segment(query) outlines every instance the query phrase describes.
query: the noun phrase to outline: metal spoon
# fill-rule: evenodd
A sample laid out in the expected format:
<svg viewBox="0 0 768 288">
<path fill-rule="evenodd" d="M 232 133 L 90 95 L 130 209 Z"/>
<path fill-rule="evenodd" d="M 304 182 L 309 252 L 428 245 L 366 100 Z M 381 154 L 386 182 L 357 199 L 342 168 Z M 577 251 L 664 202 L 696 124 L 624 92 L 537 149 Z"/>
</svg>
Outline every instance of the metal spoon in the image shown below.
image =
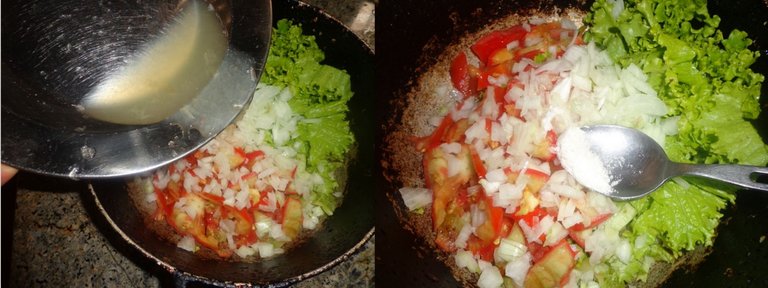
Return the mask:
<svg viewBox="0 0 768 288">
<path fill-rule="evenodd" d="M 108 0 L 100 1 L 78 0 L 14 0 L 3 2 L 3 9 L 13 12 L 3 14 L 2 23 L 2 143 L 0 154 L 3 164 L 35 173 L 81 179 L 90 179 L 123 176 L 149 171 L 178 159 L 202 146 L 229 125 L 250 101 L 266 59 L 271 31 L 271 5 L 269 0 Z M 183 21 L 191 11 L 215 13 L 221 29 L 227 37 L 224 53 L 187 53 L 179 63 L 190 64 L 174 70 L 159 61 L 146 61 L 157 66 L 146 83 L 136 83 L 135 88 L 148 83 L 164 88 L 156 91 L 179 91 L 198 83 L 189 95 L 194 98 L 178 110 L 178 105 L 170 105 L 170 117 L 132 123 L 121 121 L 106 122 L 95 114 L 89 114 L 84 99 L 121 71 L 130 71 L 133 63 L 142 63 L 140 55 L 151 55 L 152 47 L 170 33 L 177 35 L 175 27 L 203 22 Z M 187 48 L 208 46 L 203 38 L 191 37 L 195 41 L 182 41 Z M 210 63 L 205 76 L 195 64 L 199 62 Z M 166 78 L 157 77 L 161 67 L 170 69 Z M 104 87 L 135 87 L 131 84 Z M 164 98 L 157 106 L 170 104 Z M 125 112 L 114 109 L 106 113 Z M 200 32 L 211 29 L 191 29 Z M 184 34 L 194 36 L 202 33 Z"/>
<path fill-rule="evenodd" d="M 629 200 L 642 197 L 657 189 L 668 180 L 676 176 L 689 175 L 714 179 L 749 189 L 768 191 L 768 184 L 755 182 L 755 177 L 759 174 L 768 175 L 768 168 L 763 167 L 740 165 L 712 165 L 676 163 L 669 160 L 662 147 L 652 138 L 638 130 L 621 126 L 609 125 L 582 126 L 591 150 L 602 162 L 610 179 L 610 186 L 613 191 L 601 190 L 596 190 L 592 187 L 587 187 L 612 198 L 623 200 Z M 579 163 L 572 163 L 577 170 Z M 580 183 L 584 184 L 582 180 L 576 178 Z"/>
</svg>

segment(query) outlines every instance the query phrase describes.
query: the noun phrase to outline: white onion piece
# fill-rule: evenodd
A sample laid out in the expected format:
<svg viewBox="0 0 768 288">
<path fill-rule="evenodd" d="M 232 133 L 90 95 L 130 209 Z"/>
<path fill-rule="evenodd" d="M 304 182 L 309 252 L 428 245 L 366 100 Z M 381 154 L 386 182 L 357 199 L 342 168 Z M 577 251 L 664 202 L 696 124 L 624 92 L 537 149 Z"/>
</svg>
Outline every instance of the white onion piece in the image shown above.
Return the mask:
<svg viewBox="0 0 768 288">
<path fill-rule="evenodd" d="M 523 287 L 525 277 L 528 271 L 531 266 L 532 259 L 532 255 L 530 253 L 526 253 L 521 256 L 506 264 L 505 269 L 505 275 L 511 278 L 518 287 Z"/>
<path fill-rule="evenodd" d="M 432 191 L 428 189 L 424 188 L 418 188 L 404 187 L 399 189 L 399 191 L 407 208 L 411 211 L 424 207 L 432 203 Z"/>
<path fill-rule="evenodd" d="M 454 256 L 454 259 L 458 268 L 465 268 L 471 272 L 476 273 L 480 271 L 477 260 L 474 257 L 471 252 L 463 250 L 458 250 Z"/>
<path fill-rule="evenodd" d="M 473 226 L 469 224 L 465 224 L 460 230 L 454 243 L 454 245 L 458 248 L 462 249 L 466 247 L 467 243 L 467 242 L 469 238 L 473 232 Z"/>
<path fill-rule="evenodd" d="M 188 236 L 184 236 L 177 244 L 177 247 L 191 252 L 195 252 L 196 248 L 196 246 L 195 241 L 193 237 L 186 235 Z"/>
<path fill-rule="evenodd" d="M 490 266 L 482 270 L 481 274 L 478 280 L 477 284 L 479 288 L 496 288 L 500 287 L 503 283 L 503 279 L 500 272 L 498 268 L 494 266 Z"/>
</svg>

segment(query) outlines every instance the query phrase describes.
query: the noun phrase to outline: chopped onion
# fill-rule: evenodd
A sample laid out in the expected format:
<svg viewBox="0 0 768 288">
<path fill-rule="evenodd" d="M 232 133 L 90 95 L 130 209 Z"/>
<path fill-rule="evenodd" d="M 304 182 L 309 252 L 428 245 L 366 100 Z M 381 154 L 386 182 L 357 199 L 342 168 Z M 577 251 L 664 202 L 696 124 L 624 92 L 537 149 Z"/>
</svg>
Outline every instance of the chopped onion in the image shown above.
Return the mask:
<svg viewBox="0 0 768 288">
<path fill-rule="evenodd" d="M 454 256 L 454 259 L 458 268 L 465 268 L 471 272 L 476 273 L 480 271 L 477 260 L 474 257 L 471 252 L 463 250 L 458 250 Z"/>
<path fill-rule="evenodd" d="M 196 246 L 195 241 L 193 237 L 186 235 L 188 236 L 184 236 L 177 244 L 177 247 L 191 252 L 195 252 L 196 248 Z"/>
<path fill-rule="evenodd" d="M 574 200 L 572 199 L 562 199 L 559 204 L 558 209 L 557 220 L 562 221 L 568 217 L 570 217 L 575 214 L 576 205 Z"/>
<path fill-rule="evenodd" d="M 470 219 L 472 227 L 477 227 L 483 224 L 486 220 L 486 213 L 479 208 L 478 206 L 473 204 L 470 208 Z"/>
<path fill-rule="evenodd" d="M 500 272 L 498 268 L 494 266 L 490 266 L 482 270 L 481 274 L 478 280 L 477 284 L 479 288 L 496 288 L 500 287 L 503 283 L 503 279 Z"/>
<path fill-rule="evenodd" d="M 505 275 L 511 278 L 518 287 L 523 287 L 524 281 L 528 271 L 531 266 L 532 259 L 532 255 L 526 251 L 522 256 L 517 258 L 512 261 L 507 263 L 505 267 Z"/>
<path fill-rule="evenodd" d="M 257 242 L 255 245 L 259 253 L 260 257 L 265 258 L 275 255 L 275 250 L 273 244 L 266 242 Z"/>
<path fill-rule="evenodd" d="M 559 195 L 570 198 L 577 199 L 583 199 L 586 197 L 584 192 L 573 187 L 568 185 L 558 184 L 552 184 L 547 186 L 547 189 Z"/>
<path fill-rule="evenodd" d="M 235 250 L 235 254 L 243 258 L 253 255 L 257 252 L 253 249 L 247 246 L 240 246 Z"/>
<path fill-rule="evenodd" d="M 399 189 L 399 191 L 407 208 L 411 211 L 424 207 L 432 203 L 432 194 L 431 190 L 424 188 L 416 188 L 404 187 Z"/>
<path fill-rule="evenodd" d="M 626 239 L 622 239 L 616 250 L 615 254 L 619 260 L 626 264 L 628 264 L 631 256 L 631 246 L 628 240 Z"/>
<path fill-rule="evenodd" d="M 544 246 L 550 246 L 556 244 L 568 236 L 568 231 L 558 222 L 554 222 L 547 231 Z"/>
<path fill-rule="evenodd" d="M 500 240 L 499 245 L 495 251 L 495 255 L 504 262 L 510 262 L 526 253 L 528 248 L 523 244 L 516 241 L 504 238 Z"/>
<path fill-rule="evenodd" d="M 499 188 L 502 183 L 500 182 L 491 181 L 487 180 L 489 174 L 486 174 L 486 179 L 480 179 L 479 183 L 482 187 L 486 193 L 491 194 L 497 193 L 497 192 Z"/>
<path fill-rule="evenodd" d="M 583 223 L 583 218 L 580 212 L 574 212 L 573 214 L 564 218 L 561 222 L 561 223 L 565 228 L 569 228 L 577 224 L 582 223 Z"/>
</svg>

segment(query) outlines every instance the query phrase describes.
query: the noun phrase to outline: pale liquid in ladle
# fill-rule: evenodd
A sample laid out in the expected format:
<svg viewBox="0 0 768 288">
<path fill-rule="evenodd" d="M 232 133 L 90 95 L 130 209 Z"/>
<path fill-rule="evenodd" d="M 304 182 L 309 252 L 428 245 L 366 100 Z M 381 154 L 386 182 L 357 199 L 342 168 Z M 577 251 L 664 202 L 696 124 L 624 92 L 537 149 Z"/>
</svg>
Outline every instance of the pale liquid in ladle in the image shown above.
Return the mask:
<svg viewBox="0 0 768 288">
<path fill-rule="evenodd" d="M 125 67 L 108 77 L 92 90 L 83 100 L 84 113 L 95 119 L 119 124 L 136 125 L 150 124 L 159 122 L 172 115 L 189 102 L 204 88 L 217 71 L 226 52 L 228 43 L 221 24 L 215 12 L 202 0 L 189 0 L 181 12 L 166 29 L 164 33 L 131 59 Z"/>
</svg>

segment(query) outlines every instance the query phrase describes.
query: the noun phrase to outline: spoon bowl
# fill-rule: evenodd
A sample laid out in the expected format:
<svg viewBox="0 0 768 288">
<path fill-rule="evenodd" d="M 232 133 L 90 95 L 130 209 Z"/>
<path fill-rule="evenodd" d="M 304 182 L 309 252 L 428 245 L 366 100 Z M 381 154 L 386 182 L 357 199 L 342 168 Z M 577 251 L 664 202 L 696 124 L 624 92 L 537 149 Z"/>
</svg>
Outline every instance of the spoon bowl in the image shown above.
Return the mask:
<svg viewBox="0 0 768 288">
<path fill-rule="evenodd" d="M 755 182 L 757 175 L 768 175 L 768 168 L 764 167 L 741 165 L 707 165 L 678 163 L 670 161 L 663 149 L 654 139 L 639 130 L 615 125 L 593 125 L 579 128 L 584 132 L 589 149 L 586 153 L 591 153 L 599 159 L 609 179 L 609 189 L 605 189 L 584 180 L 576 174 L 574 178 L 583 185 L 595 191 L 615 199 L 630 200 L 642 197 L 654 191 L 667 181 L 676 176 L 688 175 L 709 178 L 729 183 L 743 188 L 757 190 L 768 191 L 768 184 Z M 575 169 L 590 169 L 581 163 L 567 163 L 563 162 L 563 166 Z M 559 145 L 571 145 L 567 141 Z"/>
<path fill-rule="evenodd" d="M 225 0 L 107 0 L 103 1 L 71 0 L 14 0 L 2 3 L 7 12 L 2 19 L 2 163 L 21 169 L 41 174 L 79 179 L 90 179 L 130 175 L 151 170 L 176 160 L 205 144 L 234 120 L 249 102 L 265 62 L 271 31 L 271 3 L 267 0 L 258 0 L 246 6 Z M 142 110 L 166 107 L 150 114 L 162 115 L 153 120 L 131 122 L 137 117 L 119 117 L 120 121 L 110 122 L 104 120 L 137 107 L 136 103 L 89 110 L 87 98 L 103 88 L 115 88 L 114 95 L 128 94 L 132 100 L 141 99 Z M 224 43 L 211 53 L 209 42 L 202 32 L 219 29 L 225 34 Z M 213 27 L 200 24 L 206 14 L 215 13 L 213 21 L 221 27 Z M 149 71 L 137 77 L 122 77 L 126 71 Z M 167 98 L 174 93 L 187 97 L 175 104 Z M 163 41 L 171 35 L 190 35 L 176 41 Z M 148 62 L 151 67 L 139 65 Z"/>
</svg>

